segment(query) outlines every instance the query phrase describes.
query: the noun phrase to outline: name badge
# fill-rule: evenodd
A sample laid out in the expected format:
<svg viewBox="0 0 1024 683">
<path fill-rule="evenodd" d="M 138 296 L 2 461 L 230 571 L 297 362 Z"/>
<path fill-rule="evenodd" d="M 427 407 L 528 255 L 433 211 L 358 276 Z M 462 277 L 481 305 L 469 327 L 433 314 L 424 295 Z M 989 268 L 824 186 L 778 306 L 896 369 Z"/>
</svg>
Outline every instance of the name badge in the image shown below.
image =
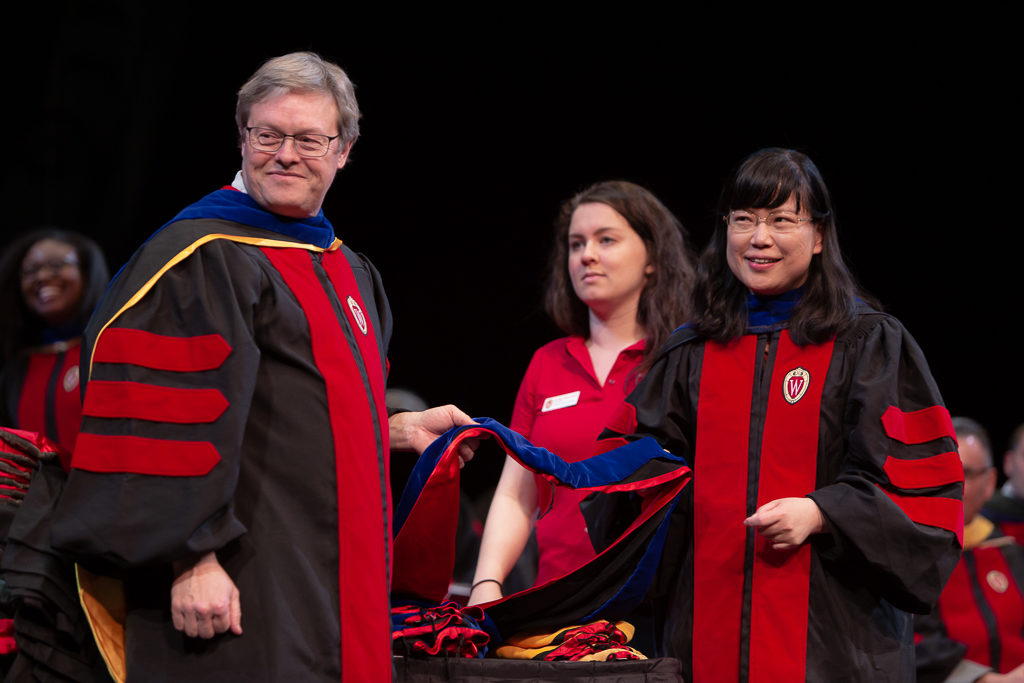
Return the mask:
<svg viewBox="0 0 1024 683">
<path fill-rule="evenodd" d="M 556 396 L 550 397 L 545 399 L 542 406 L 541 412 L 547 412 L 576 405 L 578 401 L 581 393 L 578 389 L 577 391 L 571 392 Z"/>
</svg>

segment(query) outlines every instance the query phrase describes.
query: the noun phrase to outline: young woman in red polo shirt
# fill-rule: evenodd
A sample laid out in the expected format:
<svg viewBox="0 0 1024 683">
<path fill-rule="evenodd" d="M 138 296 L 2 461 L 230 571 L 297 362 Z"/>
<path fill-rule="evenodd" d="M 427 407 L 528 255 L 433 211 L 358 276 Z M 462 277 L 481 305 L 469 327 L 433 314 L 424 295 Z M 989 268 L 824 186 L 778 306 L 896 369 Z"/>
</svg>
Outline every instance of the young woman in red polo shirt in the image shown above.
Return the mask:
<svg viewBox="0 0 1024 683">
<path fill-rule="evenodd" d="M 556 236 L 545 300 L 546 311 L 568 336 L 546 344 L 535 353 L 517 395 L 511 428 L 570 462 L 592 456 L 598 435 L 674 328 L 686 321 L 686 308 L 693 272 L 682 225 L 652 193 L 630 182 L 612 181 L 593 185 L 564 203 L 556 223 Z M 526 546 L 532 527 L 536 527 L 539 554 L 537 585 L 564 574 L 595 556 L 578 506 L 584 494 L 552 486 L 507 457 L 489 512 L 476 570 L 470 605 L 502 598 L 502 583 Z"/>
</svg>

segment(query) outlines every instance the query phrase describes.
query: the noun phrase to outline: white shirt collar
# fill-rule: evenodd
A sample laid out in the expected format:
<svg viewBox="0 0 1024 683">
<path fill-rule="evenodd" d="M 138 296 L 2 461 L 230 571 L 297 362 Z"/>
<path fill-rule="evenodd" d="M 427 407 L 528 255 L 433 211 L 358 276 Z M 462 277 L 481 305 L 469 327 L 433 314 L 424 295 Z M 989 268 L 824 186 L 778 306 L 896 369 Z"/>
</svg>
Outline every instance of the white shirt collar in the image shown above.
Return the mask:
<svg viewBox="0 0 1024 683">
<path fill-rule="evenodd" d="M 239 170 L 236 174 L 235 178 L 230 186 L 244 193 L 248 194 L 245 186 L 242 171 Z"/>
</svg>

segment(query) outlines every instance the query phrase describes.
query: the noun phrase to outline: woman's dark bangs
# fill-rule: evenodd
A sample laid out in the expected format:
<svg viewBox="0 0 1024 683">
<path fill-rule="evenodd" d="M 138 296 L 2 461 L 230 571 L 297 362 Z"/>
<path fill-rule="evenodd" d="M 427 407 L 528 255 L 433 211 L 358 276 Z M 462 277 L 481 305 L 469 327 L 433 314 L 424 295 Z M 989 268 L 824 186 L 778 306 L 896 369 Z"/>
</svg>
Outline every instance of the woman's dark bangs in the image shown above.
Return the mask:
<svg viewBox="0 0 1024 683">
<path fill-rule="evenodd" d="M 796 194 L 798 212 L 801 207 L 806 188 L 805 180 L 794 165 L 786 161 L 779 163 L 774 159 L 775 163 L 755 164 L 753 168 L 743 168 L 737 178 L 728 209 L 757 208 L 775 209 L 785 203 L 792 194 Z"/>
</svg>

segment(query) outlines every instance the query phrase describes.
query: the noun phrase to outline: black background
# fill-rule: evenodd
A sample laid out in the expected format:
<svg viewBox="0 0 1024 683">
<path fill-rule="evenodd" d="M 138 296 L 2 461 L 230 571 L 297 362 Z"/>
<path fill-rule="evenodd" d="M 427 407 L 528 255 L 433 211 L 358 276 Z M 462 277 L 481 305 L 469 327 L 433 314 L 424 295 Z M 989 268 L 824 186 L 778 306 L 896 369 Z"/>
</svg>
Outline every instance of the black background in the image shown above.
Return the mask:
<svg viewBox="0 0 1024 683">
<path fill-rule="evenodd" d="M 233 114 L 236 90 L 265 58 L 309 48 L 340 64 L 355 82 L 363 116 L 361 136 L 323 207 L 344 242 L 369 256 L 383 274 L 397 323 L 391 350 L 391 385 L 413 388 L 433 404 L 455 402 L 471 414 L 508 420 L 516 388 L 534 349 L 559 334 L 538 305 L 557 204 L 591 182 L 622 177 L 647 186 L 679 216 L 699 249 L 708 238 L 720 183 L 737 160 L 763 146 L 795 146 L 814 158 L 834 195 L 844 253 L 858 278 L 908 327 L 925 351 L 951 413 L 975 416 L 991 429 L 998 456 L 1023 413 L 1017 394 L 1024 375 L 1016 341 L 1020 333 L 1015 255 L 1024 223 L 1017 188 L 1018 116 L 1010 93 L 1020 88 L 997 33 L 999 18 L 944 17 L 940 26 L 907 16 L 901 25 L 835 13 L 825 26 L 764 25 L 738 14 L 695 19 L 623 7 L 561 20 L 522 7 L 453 12 L 385 8 L 371 21 L 350 8 L 304 5 L 214 10 L 217 6 L 58 2 L 35 8 L 32 21 L 7 25 L 4 121 L 8 136 L 0 197 L 6 210 L 8 235 L 46 222 L 82 231 L 101 241 L 115 270 L 144 238 L 193 200 L 231 181 L 239 163 Z M 501 460 L 484 457 L 466 472 L 470 487 L 494 480 Z"/>
</svg>

